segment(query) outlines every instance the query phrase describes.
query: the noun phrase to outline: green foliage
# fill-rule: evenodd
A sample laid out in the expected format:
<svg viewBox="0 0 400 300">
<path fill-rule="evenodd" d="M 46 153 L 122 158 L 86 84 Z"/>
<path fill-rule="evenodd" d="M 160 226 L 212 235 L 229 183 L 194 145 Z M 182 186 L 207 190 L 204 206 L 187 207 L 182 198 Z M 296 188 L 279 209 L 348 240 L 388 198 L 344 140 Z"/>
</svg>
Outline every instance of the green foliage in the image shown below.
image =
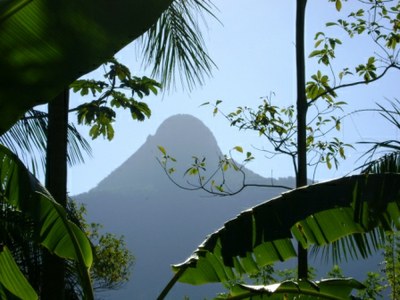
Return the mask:
<svg viewBox="0 0 400 300">
<path fill-rule="evenodd" d="M 90 299 L 92 294 L 92 288 L 89 276 L 89 270 L 93 260 L 92 252 L 89 241 L 83 232 L 67 218 L 65 210 L 56 202 L 25 167 L 19 159 L 5 147 L 0 145 L 0 180 L 1 184 L 0 197 L 2 208 L 2 214 L 9 217 L 2 218 L 5 224 L 1 228 L 1 242 L 9 246 L 14 255 L 18 250 L 16 242 L 23 243 L 29 254 L 35 248 L 29 245 L 34 244 L 36 248 L 40 246 L 47 248 L 50 252 L 64 258 L 75 262 L 78 279 L 84 294 Z M 16 256 L 26 260 L 29 256 Z M 30 262 L 25 262 L 26 266 Z"/>
<path fill-rule="evenodd" d="M 330 278 L 343 278 L 345 277 L 342 270 L 339 265 L 335 264 L 329 272 L 328 271 L 327 277 Z"/>
<path fill-rule="evenodd" d="M 10 293 L 13 294 L 8 296 L 8 298 L 12 298 L 17 297 L 20 299 L 28 300 L 39 299 L 35 291 L 24 276 L 23 274 L 14 260 L 12 254 L 6 246 L 2 245 L 0 252 L 0 262 L 1 266 L 0 273 L 0 295 L 6 295 Z"/>
<path fill-rule="evenodd" d="M 384 266 L 383 271 L 386 276 L 387 282 L 391 290 L 391 299 L 397 299 L 400 292 L 400 234 L 397 230 L 397 232 L 387 235 L 386 240 L 384 247 Z"/>
<path fill-rule="evenodd" d="M 127 247 L 124 237 L 109 233 L 101 233 L 102 225 L 95 223 L 88 224 L 85 219 L 87 212 L 85 206 L 81 204 L 79 205 L 71 199 L 68 205 L 68 210 L 71 217 L 86 234 L 90 240 L 92 246 L 94 258 L 93 265 L 91 269 L 91 277 L 93 281 L 93 286 L 95 290 L 101 291 L 120 288 L 127 282 L 129 281 L 131 273 L 130 270 L 134 263 L 135 259 Z"/>
<path fill-rule="evenodd" d="M 369 173 L 400 172 L 400 142 L 397 140 L 387 140 L 385 141 L 373 142 L 365 141 L 359 143 L 363 144 L 372 145 L 370 149 L 362 156 L 367 159 L 362 167 L 364 173 Z M 400 130 L 400 103 L 399 99 L 394 101 L 389 101 L 390 106 L 386 107 L 377 103 L 378 108 L 377 111 L 393 126 L 398 130 Z M 381 155 L 376 159 L 376 155 L 379 151 L 385 151 L 383 156 Z"/>
<path fill-rule="evenodd" d="M 304 191 L 312 186 L 302 189 L 305 194 L 293 197 L 293 202 L 288 203 L 292 191 L 284 194 L 280 197 L 243 212 L 236 218 L 227 222 L 222 229 L 210 235 L 185 263 L 174 266 L 175 276 L 173 280 L 195 284 L 218 281 L 235 282 L 244 274 L 259 272 L 260 268 L 278 260 L 285 260 L 297 254 L 292 243 L 288 241 L 292 237 L 299 242 L 299 257 L 312 244 L 331 244 L 334 251 L 331 256 L 336 259 L 340 256 L 365 257 L 378 247 L 385 230 L 391 230 L 392 220 L 399 226 L 399 214 L 398 191 L 388 197 L 389 203 L 381 198 L 375 202 L 372 198 L 380 198 L 383 193 L 390 193 L 392 183 L 373 184 L 373 175 L 365 175 L 366 181 L 362 182 L 355 179 L 342 178 L 341 180 L 357 180 L 351 188 L 343 183 L 333 183 L 320 192 L 314 202 L 310 200 L 312 193 Z M 328 168 L 337 167 L 339 158 L 345 158 L 345 148 L 350 146 L 335 137 L 326 140 L 326 133 L 341 129 L 342 107 L 347 103 L 339 98 L 338 91 L 352 86 L 369 84 L 384 77 L 390 68 L 400 70 L 398 42 L 399 1 L 385 1 L 357 1 L 363 8 L 350 13 L 345 18 L 326 23 L 326 31 L 335 26 L 344 30 L 351 38 L 365 36 L 371 38 L 373 51 L 367 60 L 343 68 L 336 73 L 334 64 L 338 48 L 343 46 L 342 41 L 326 32 L 316 33 L 314 48 L 308 56 L 319 64 L 320 70 L 310 75 L 310 79 L 303 83 L 302 75 L 305 71 L 303 62 L 302 43 L 303 37 L 302 26 L 304 19 L 296 22 L 298 33 L 296 37 L 296 56 L 298 60 L 298 110 L 295 118 L 294 107 L 282 108 L 274 106 L 268 98 L 256 109 L 238 107 L 236 111 L 224 115 L 232 125 L 242 130 L 254 130 L 265 136 L 272 146 L 271 155 L 285 154 L 290 156 L 301 186 L 305 184 L 307 171 L 305 160 L 314 167 L 323 162 Z M 231 299 L 258 299 L 275 291 L 269 286 L 255 287 L 238 284 Z M 302 19 L 307 1 L 297 1 L 297 18 Z M 195 176 L 205 169 L 202 159 L 194 158 Z M 301 282 L 279 283 L 286 293 L 286 284 L 293 285 L 297 296 Z M 350 298 L 349 294 L 339 294 L 346 290 L 336 287 L 331 292 L 344 299 Z M 337 11 L 343 11 L 344 0 L 328 0 L 334 3 Z M 362 287 L 359 283 L 342 279 L 342 283 L 351 287 Z M 213 115 L 221 112 L 218 107 L 221 102 L 219 99 L 213 107 Z M 376 292 L 376 278 L 371 273 L 369 280 Z M 199 175 L 201 188 L 209 180 Z M 304 213 L 303 209 L 314 209 L 319 212 Z M 325 207 L 332 197 L 333 207 Z M 371 232 L 371 240 L 366 237 L 365 232 Z M 376 211 L 381 210 L 382 216 L 375 216 Z M 222 171 L 227 168 L 228 164 L 222 164 Z M 302 154 L 312 151 L 314 155 L 306 155 Z M 344 205 L 348 196 L 351 201 Z M 371 193 L 376 188 L 381 192 Z M 347 196 L 335 194 L 344 192 Z M 298 275 L 304 279 L 308 275 Z M 227 161 L 221 158 L 219 163 Z M 224 187 L 218 185 L 223 192 Z"/>
<path fill-rule="evenodd" d="M 1 1 L 1 8 L 0 53 L 8 53 L 1 60 L 3 74 L 0 74 L 2 85 L 0 92 L 0 135 L 5 132 L 28 110 L 37 105 L 46 103 L 55 97 L 73 81 L 85 74 L 98 68 L 102 63 L 128 44 L 141 36 L 155 24 L 163 12 L 174 2 L 182 2 L 169 0 L 162 1 L 150 0 L 143 2 L 124 0 L 110 10 L 108 2 L 99 2 L 95 0 L 87 0 L 84 4 L 79 0 L 60 0 L 56 6 L 46 0 L 25 1 L 15 0 Z M 131 16 L 134 11 L 135 17 Z"/>
<path fill-rule="evenodd" d="M 338 90 L 361 84 L 368 84 L 385 76 L 389 69 L 400 69 L 399 59 L 399 51 L 396 40 L 399 29 L 399 1 L 389 1 L 359 1 L 356 11 L 348 13 L 346 17 L 333 22 L 326 23 L 326 32 L 316 32 L 314 39 L 314 49 L 309 53 L 309 58 L 316 59 L 321 69 L 310 75 L 310 79 L 305 84 L 305 90 L 308 106 L 306 110 L 307 118 L 305 141 L 308 163 L 315 171 L 319 165 L 326 165 L 327 169 L 338 168 L 341 159 L 345 159 L 347 150 L 354 147 L 333 134 L 341 130 L 344 109 L 347 103 L 339 98 Z M 255 108 L 238 106 L 234 112 L 226 113 L 220 109 L 222 101 L 218 100 L 213 105 L 212 115 L 220 113 L 228 120 L 231 126 L 235 126 L 240 130 L 248 130 L 255 131 L 267 139 L 269 146 L 262 149 L 269 158 L 283 154 L 289 156 L 296 174 L 298 173 L 297 159 L 298 155 L 297 126 L 298 119 L 293 105 L 285 107 L 279 107 L 273 104 L 271 97 L 262 97 L 262 103 Z M 376 49 L 368 59 L 364 62 L 342 68 L 340 72 L 334 72 L 337 48 L 344 46 L 342 40 L 327 33 L 331 27 L 340 27 L 352 38 L 366 36 L 370 38 Z M 204 188 L 207 181 L 213 188 L 205 189 L 209 192 L 227 193 L 225 184 L 223 180 L 215 184 L 215 180 L 200 175 L 198 186 Z M 227 170 L 231 164 L 226 159 L 226 155 L 220 158 L 219 167 L 222 172 Z M 195 161 L 187 175 L 196 175 L 207 167 L 204 163 L 199 170 Z M 342 11 L 343 1 L 337 0 L 328 0 L 334 3 L 338 12 Z M 242 164 L 249 162 L 246 157 Z M 202 105 L 210 105 L 209 101 Z M 232 167 L 240 171 L 240 167 Z M 250 152 L 249 158 L 254 158 Z"/>
<path fill-rule="evenodd" d="M 379 273 L 373 272 L 368 272 L 367 274 L 367 278 L 363 283 L 366 287 L 365 289 L 358 291 L 357 295 L 360 299 L 365 300 L 374 300 L 380 298 L 382 298 L 382 292 L 385 290 L 386 286 L 382 284 L 382 278 Z"/>
<path fill-rule="evenodd" d="M 297 120 L 295 116 L 295 109 L 293 105 L 285 107 L 278 107 L 272 104 L 272 100 L 268 97 L 263 99 L 263 103 L 255 109 L 248 107 L 239 107 L 233 112 L 226 114 L 220 109 L 221 100 L 217 101 L 214 105 L 214 113 L 220 112 L 230 123 L 231 126 L 235 126 L 240 130 L 248 130 L 257 131 L 259 135 L 265 137 L 271 146 L 272 150 L 265 149 L 264 151 L 271 157 L 281 154 L 289 155 L 293 163 L 295 172 L 297 169 L 297 165 L 296 161 L 297 153 Z M 321 163 L 326 164 L 328 168 L 332 168 L 332 161 L 337 169 L 339 163 L 339 159 L 345 159 L 345 148 L 352 148 L 352 146 L 343 142 L 334 136 L 331 140 L 326 140 L 326 134 L 333 130 L 339 131 L 341 128 L 341 118 L 332 114 L 337 110 L 342 111 L 342 107 L 347 103 L 340 101 L 335 102 L 331 99 L 328 106 L 323 110 L 317 109 L 317 114 L 313 117 L 307 125 L 307 135 L 306 139 L 307 151 L 310 155 L 309 165 L 317 167 Z M 330 97 L 327 93 L 324 97 Z"/>
<path fill-rule="evenodd" d="M 277 282 L 277 281 L 273 275 L 277 272 L 276 271 L 273 265 L 267 265 L 260 268 L 260 271 L 255 274 L 250 274 L 249 277 L 255 285 L 266 285 Z"/>
<path fill-rule="evenodd" d="M 339 27 L 345 31 L 350 38 L 361 37 L 366 36 L 371 40 L 374 51 L 366 62 L 353 66 L 347 66 L 342 71 L 337 74 L 333 72 L 336 46 L 343 44 L 340 39 L 332 37 L 327 37 L 325 32 L 318 32 L 315 36 L 315 50 L 312 51 L 309 57 L 316 57 L 318 63 L 328 67 L 331 77 L 332 86 L 328 84 L 327 78 L 319 77 L 320 87 L 318 93 L 315 87 L 313 87 L 313 92 L 309 92 L 308 96 L 313 102 L 319 98 L 326 98 L 327 93 L 336 98 L 334 92 L 340 89 L 355 85 L 364 84 L 377 80 L 383 77 L 389 69 L 399 69 L 398 53 L 399 53 L 398 45 L 400 40 L 399 23 L 400 2 L 398 0 L 380 1 L 358 1 L 357 9 L 349 13 L 346 18 L 341 18 L 336 21 L 326 23 L 327 30 L 331 27 Z M 342 6 L 341 1 L 328 0 L 331 2 L 336 2 L 337 9 L 340 10 Z M 355 77 L 359 77 L 352 81 L 343 81 Z M 383 70 L 379 74 L 377 70 Z"/>
<path fill-rule="evenodd" d="M 319 281 L 301 280 L 296 281 L 292 280 L 285 281 L 269 285 L 262 286 L 258 285 L 255 286 L 243 284 L 237 285 L 232 289 L 228 295 L 225 295 L 215 298 L 216 300 L 229 299 L 250 299 L 254 300 L 271 299 L 305 299 L 309 300 L 318 299 L 353 299 L 351 294 L 354 289 L 358 290 L 365 287 L 359 282 L 350 278 L 334 279 L 328 279 Z"/>
<path fill-rule="evenodd" d="M 7 132 L 0 136 L 0 143 L 7 147 L 17 155 L 27 165 L 32 167 L 30 169 L 35 173 L 41 168 L 45 169 L 47 143 L 47 136 L 48 118 L 47 113 L 37 110 L 29 110 L 22 119 L 21 119 Z M 68 125 L 68 137 L 67 160 L 70 166 L 85 162 L 84 161 L 84 154 L 91 155 L 91 147 L 82 135 L 77 130 L 75 126 L 70 122 Z"/>
<path fill-rule="evenodd" d="M 115 234 L 107 233 L 100 236 L 95 244 L 94 254 L 95 252 L 95 259 L 92 271 L 92 277 L 95 282 L 95 289 L 98 288 L 117 289 L 130 280 L 130 268 L 133 264 L 134 258 L 128 250 L 123 236 L 117 237 Z M 94 237 L 90 236 L 92 243 L 94 243 Z"/>
<path fill-rule="evenodd" d="M 283 261 L 297 255 L 292 243 L 292 239 L 297 240 L 305 249 L 314 244 L 319 246 L 332 243 L 349 235 L 353 236 L 335 251 L 354 257 L 366 257 L 376 245 L 365 240 L 360 240 L 358 235 L 372 230 L 377 227 L 386 228 L 391 221 L 396 222 L 396 226 L 400 226 L 398 217 L 399 211 L 398 182 L 400 174 L 370 174 L 366 175 L 347 177 L 312 185 L 285 193 L 279 197 L 244 211 L 235 218 L 225 223 L 224 227 L 210 235 L 188 260 L 179 265 L 175 265 L 174 269 L 180 281 L 195 284 L 218 281 L 222 282 L 235 279 L 238 274 L 249 274 L 258 272 L 260 267 L 267 265 L 279 260 Z M 323 194 L 324 201 L 320 201 Z"/>
<path fill-rule="evenodd" d="M 161 84 L 150 78 L 132 76 L 130 70 L 125 66 L 114 59 L 110 59 L 104 66 L 109 69 L 104 76 L 106 80 L 102 81 L 82 79 L 73 82 L 70 87 L 74 93 L 78 92 L 83 96 L 88 96 L 97 97 L 97 99 L 81 105 L 76 108 L 77 113 L 78 123 L 92 126 L 88 134 L 94 139 L 101 135 L 110 141 L 114 136 L 114 129 L 112 125 L 116 117 L 116 109 L 120 108 L 129 110 L 133 120 L 143 121 L 151 116 L 151 111 L 147 104 L 138 100 L 136 97 L 140 99 L 151 94 L 157 95 L 158 91 L 161 87 Z M 129 95 L 124 91 L 130 91 Z"/>
</svg>

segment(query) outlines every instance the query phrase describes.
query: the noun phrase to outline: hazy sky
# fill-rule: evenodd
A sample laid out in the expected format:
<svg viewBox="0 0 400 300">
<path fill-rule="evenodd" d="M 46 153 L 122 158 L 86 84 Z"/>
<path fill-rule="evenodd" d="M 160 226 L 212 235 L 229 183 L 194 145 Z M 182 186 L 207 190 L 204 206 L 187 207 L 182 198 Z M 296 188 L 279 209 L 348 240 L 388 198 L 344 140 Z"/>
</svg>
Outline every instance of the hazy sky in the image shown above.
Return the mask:
<svg viewBox="0 0 400 300">
<path fill-rule="evenodd" d="M 204 36 L 210 55 L 218 66 L 213 72 L 213 77 L 206 80 L 205 85 L 190 92 L 181 90 L 171 91 L 162 96 L 144 98 L 152 110 L 151 118 L 141 123 L 131 120 L 128 113 L 119 112 L 115 126 L 115 138 L 110 142 L 101 138 L 94 141 L 88 138 L 93 150 L 93 158 L 87 158 L 86 164 L 74 167 L 69 170 L 69 191 L 72 195 L 87 191 L 96 186 L 98 182 L 120 165 L 146 141 L 147 136 L 154 134 L 159 125 L 167 118 L 175 114 L 182 113 L 192 114 L 202 120 L 213 132 L 223 153 L 238 145 L 253 152 L 257 160 L 247 166 L 261 175 L 278 177 L 293 176 L 293 169 L 288 159 L 282 156 L 276 159 L 266 159 L 263 154 L 252 147 L 261 148 L 266 146 L 266 140 L 251 132 L 239 132 L 234 128 L 220 115 L 213 117 L 211 107 L 199 107 L 203 102 L 221 99 L 225 102 L 222 107 L 227 113 L 239 106 L 256 107 L 260 102 L 260 98 L 274 93 L 273 100 L 274 105 L 286 105 L 295 103 L 295 46 L 294 41 L 295 1 L 283 0 L 277 1 L 255 0 L 214 0 L 219 9 L 216 13 L 223 25 L 211 20 Z M 354 143 L 363 140 L 380 140 L 388 138 L 399 138 L 398 132 L 376 114 L 371 113 L 354 115 L 345 120 L 342 131 L 335 135 L 347 143 Z M 377 83 L 347 90 L 340 93 L 341 99 L 349 103 L 346 112 L 359 108 L 373 108 L 375 102 L 386 103 L 384 98 L 393 99 L 397 96 L 398 75 L 392 71 L 384 80 Z M 323 24 L 345 16 L 337 14 L 333 4 L 325 0 L 309 0 L 307 15 L 307 53 L 312 50 L 314 34 L 319 31 L 326 31 Z M 344 45 L 338 50 L 336 64 L 339 71 L 344 65 L 353 66 L 365 62 L 373 53 L 372 43 L 368 40 L 345 41 L 344 35 L 339 29 L 330 28 L 328 32 L 344 40 Z M 349 159 L 343 162 L 339 170 L 328 170 L 323 166 L 319 167 L 316 178 L 321 180 L 344 175 L 355 168 L 355 161 L 360 155 L 362 148 L 356 145 L 357 150 L 348 152 Z M 130 45 L 117 54 L 118 59 L 130 67 L 133 74 L 140 76 L 149 74 L 140 67 L 141 59 L 136 50 L 135 45 Z M 309 74 L 322 67 L 316 66 L 316 61 L 308 59 L 307 70 Z M 72 104 L 90 100 L 73 95 Z M 345 7 L 354 6 L 358 1 L 351 1 Z M 82 127 L 81 132 L 87 136 L 88 128 Z M 92 76 L 101 76 L 102 72 L 97 71 Z M 76 116 L 71 116 L 71 120 L 75 120 Z"/>
</svg>

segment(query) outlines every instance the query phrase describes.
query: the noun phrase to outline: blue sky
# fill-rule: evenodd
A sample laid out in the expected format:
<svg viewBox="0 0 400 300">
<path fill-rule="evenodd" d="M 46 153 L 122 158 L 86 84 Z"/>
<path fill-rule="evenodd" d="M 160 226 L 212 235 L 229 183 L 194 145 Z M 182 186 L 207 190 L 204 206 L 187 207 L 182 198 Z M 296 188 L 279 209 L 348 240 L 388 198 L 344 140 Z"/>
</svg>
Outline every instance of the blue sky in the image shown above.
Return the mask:
<svg viewBox="0 0 400 300">
<path fill-rule="evenodd" d="M 294 32 L 295 12 L 294 1 L 285 0 L 277 1 L 253 0 L 213 1 L 219 9 L 217 13 L 222 25 L 211 19 L 204 31 L 205 41 L 210 54 L 218 67 L 211 78 L 206 79 L 205 84 L 190 91 L 184 91 L 179 87 L 163 95 L 145 98 L 152 110 L 152 115 L 150 119 L 140 123 L 131 120 L 128 113 L 119 113 L 115 126 L 116 134 L 114 139 L 110 142 L 101 138 L 94 141 L 89 140 L 93 149 L 93 158 L 87 158 L 85 165 L 72 167 L 69 171 L 69 191 L 72 195 L 88 191 L 135 152 L 146 140 L 147 136 L 154 134 L 159 125 L 167 118 L 175 114 L 182 113 L 192 114 L 204 122 L 214 134 L 223 152 L 227 152 L 235 146 L 240 145 L 246 150 L 252 151 L 257 159 L 247 167 L 264 176 L 284 177 L 293 175 L 292 167 L 288 159 L 265 159 L 263 153 L 255 151 L 253 147 L 261 148 L 266 145 L 265 139 L 259 138 L 256 133 L 242 132 L 230 127 L 227 121 L 221 116 L 213 117 L 211 107 L 199 107 L 207 101 L 223 100 L 223 110 L 229 112 L 240 106 L 256 107 L 260 102 L 260 98 L 274 93 L 273 102 L 277 106 L 295 104 L 295 53 Z M 344 40 L 344 46 L 338 50 L 336 63 L 338 71 L 343 66 L 363 63 L 374 53 L 369 40 L 347 40 L 340 30 L 332 28 L 328 31 L 324 27 L 324 23 L 343 17 L 335 11 L 334 4 L 319 0 L 310 0 L 308 5 L 306 30 L 307 52 L 312 50 L 314 33 L 323 30 Z M 335 135 L 347 143 L 354 143 L 363 140 L 380 140 L 390 138 L 399 138 L 399 133 L 375 113 L 355 114 L 345 119 L 342 131 Z M 340 93 L 340 98 L 349 103 L 346 112 L 362 108 L 373 108 L 375 102 L 386 103 L 385 98 L 393 100 L 397 95 L 396 85 L 400 82 L 395 72 L 390 72 L 387 77 L 378 83 L 346 90 Z M 323 166 L 319 167 L 316 178 L 322 180 L 344 175 L 354 169 L 355 162 L 364 148 L 356 145 L 356 150 L 348 152 L 349 159 L 343 162 L 339 170 L 328 170 Z M 141 59 L 134 42 L 116 55 L 122 62 L 129 66 L 135 75 L 149 75 L 147 71 L 140 67 Z M 307 73 L 311 74 L 321 67 L 316 64 L 315 60 L 307 60 Z M 73 95 L 72 104 L 90 100 Z M 358 2 L 344 3 L 345 9 L 350 8 Z M 97 71 L 87 76 L 92 77 L 101 76 L 101 71 Z M 85 136 L 89 128 L 82 127 L 81 131 Z M 71 116 L 71 120 L 75 120 L 76 116 Z"/>
</svg>

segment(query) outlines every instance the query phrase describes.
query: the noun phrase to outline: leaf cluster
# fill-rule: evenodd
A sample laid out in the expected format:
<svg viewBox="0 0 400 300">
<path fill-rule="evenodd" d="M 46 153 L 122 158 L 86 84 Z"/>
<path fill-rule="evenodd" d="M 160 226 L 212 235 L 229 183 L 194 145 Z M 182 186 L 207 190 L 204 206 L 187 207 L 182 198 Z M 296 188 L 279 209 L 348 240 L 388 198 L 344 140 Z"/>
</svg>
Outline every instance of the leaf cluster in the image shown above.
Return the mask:
<svg viewBox="0 0 400 300">
<path fill-rule="evenodd" d="M 272 156 L 283 154 L 288 155 L 291 159 L 293 163 L 295 171 L 297 172 L 296 162 L 297 150 L 297 120 L 294 106 L 280 107 L 273 105 L 270 97 L 265 97 L 260 105 L 255 109 L 247 106 L 243 107 L 239 107 L 233 112 L 225 114 L 219 107 L 222 102 L 221 100 L 217 101 L 214 106 L 214 114 L 219 112 L 229 121 L 231 126 L 235 126 L 240 130 L 250 130 L 258 132 L 260 136 L 264 136 L 272 147 L 272 150 L 266 149 L 262 150 Z M 317 166 L 321 163 L 326 164 L 328 168 L 332 168 L 332 161 L 337 169 L 339 163 L 339 159 L 345 159 L 345 149 L 353 147 L 343 142 L 334 136 L 332 139 L 327 140 L 326 134 L 333 130 L 339 131 L 341 128 L 341 117 L 335 116 L 334 111 L 342 111 L 342 107 L 347 104 L 342 101 L 335 101 L 332 99 L 326 102 L 328 106 L 321 111 L 316 105 L 312 105 L 315 109 L 315 116 L 310 119 L 307 125 L 307 135 L 306 140 L 307 150 L 311 158 L 308 162 L 310 166 Z"/>
<path fill-rule="evenodd" d="M 110 140 L 114 137 L 114 131 L 112 123 L 115 121 L 116 113 L 116 109 L 120 108 L 129 110 L 133 120 L 143 121 L 151 116 L 151 111 L 147 104 L 139 100 L 146 96 L 153 94 L 157 95 L 158 91 L 161 87 L 161 84 L 147 77 L 142 77 L 132 76 L 130 70 L 124 65 L 114 59 L 110 59 L 104 66 L 108 71 L 104 74 L 105 80 L 101 81 L 84 79 L 77 80 L 69 86 L 75 93 L 79 92 L 82 97 L 90 95 L 97 98 L 79 106 L 73 111 L 77 111 L 77 115 L 78 123 L 92 126 L 88 134 L 94 139 L 101 135 Z"/>
<path fill-rule="evenodd" d="M 8 149 L 0 145 L 0 206 L 2 217 L 1 237 L 0 244 L 9 246 L 15 261 L 28 278 L 32 286 L 39 289 L 41 276 L 40 265 L 42 261 L 41 255 L 46 247 L 51 252 L 75 265 L 74 275 L 79 287 L 87 297 L 91 299 L 92 289 L 88 271 L 93 261 L 92 251 L 88 239 L 78 226 L 68 218 L 65 211 L 48 193 L 25 167 L 21 161 Z M 17 268 L 3 274 L 6 278 L 10 274 L 22 272 Z M 14 282 L 13 288 L 22 289 L 22 286 Z M 0 292 L 4 287 L 0 285 Z"/>
<path fill-rule="evenodd" d="M 343 44 L 341 40 L 334 37 L 330 37 L 324 32 L 318 32 L 315 36 L 314 50 L 310 53 L 309 58 L 317 58 L 317 63 L 329 68 L 331 76 L 323 75 L 319 69 L 315 75 L 312 75 L 312 80 L 307 83 L 307 96 L 312 103 L 321 98 L 331 103 L 332 99 L 337 97 L 336 91 L 343 88 L 363 84 L 367 84 L 383 77 L 390 68 L 399 69 L 399 50 L 400 34 L 399 30 L 400 18 L 400 1 L 396 0 L 382 1 L 383 0 L 374 1 L 376 0 L 359 1 L 360 5 L 357 10 L 350 12 L 345 18 L 341 18 L 336 21 L 326 23 L 326 28 L 335 27 L 339 27 L 351 38 L 365 36 L 371 40 L 376 50 L 364 63 L 360 63 L 354 66 L 347 66 L 337 73 L 334 70 L 333 61 L 336 57 L 335 53 L 337 46 Z M 331 2 L 335 2 L 337 10 L 340 11 L 342 7 L 342 1 L 338 0 L 328 0 Z M 356 76 L 356 80 L 349 80 L 351 76 Z M 349 79 L 344 83 L 344 79 Z"/>
</svg>

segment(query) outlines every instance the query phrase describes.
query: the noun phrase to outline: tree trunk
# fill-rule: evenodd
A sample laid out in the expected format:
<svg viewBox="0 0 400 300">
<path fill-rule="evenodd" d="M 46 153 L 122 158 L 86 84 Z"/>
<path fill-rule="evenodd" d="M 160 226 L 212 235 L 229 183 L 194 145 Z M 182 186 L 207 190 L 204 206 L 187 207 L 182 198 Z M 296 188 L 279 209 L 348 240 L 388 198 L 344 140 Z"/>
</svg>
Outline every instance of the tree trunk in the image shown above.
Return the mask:
<svg viewBox="0 0 400 300">
<path fill-rule="evenodd" d="M 305 87 L 306 83 L 305 76 L 305 51 L 304 47 L 305 17 L 305 13 L 307 0 L 297 0 L 296 15 L 296 72 L 297 84 L 297 132 L 298 154 L 296 182 L 296 187 L 299 187 L 307 185 L 307 159 L 306 136 L 306 123 L 307 107 L 308 109 Z M 308 263 L 307 250 L 302 247 L 300 243 L 298 245 L 298 279 L 306 279 L 308 274 Z"/>
<path fill-rule="evenodd" d="M 67 198 L 67 133 L 68 119 L 69 91 L 66 89 L 52 101 L 48 104 L 48 120 L 47 143 L 46 170 L 46 174 L 45 183 L 46 187 L 57 202 L 66 208 Z M 48 300 L 56 299 L 61 300 L 65 299 L 65 269 L 64 260 L 46 251 L 44 256 L 43 279 L 43 286 L 41 299 Z"/>
</svg>

